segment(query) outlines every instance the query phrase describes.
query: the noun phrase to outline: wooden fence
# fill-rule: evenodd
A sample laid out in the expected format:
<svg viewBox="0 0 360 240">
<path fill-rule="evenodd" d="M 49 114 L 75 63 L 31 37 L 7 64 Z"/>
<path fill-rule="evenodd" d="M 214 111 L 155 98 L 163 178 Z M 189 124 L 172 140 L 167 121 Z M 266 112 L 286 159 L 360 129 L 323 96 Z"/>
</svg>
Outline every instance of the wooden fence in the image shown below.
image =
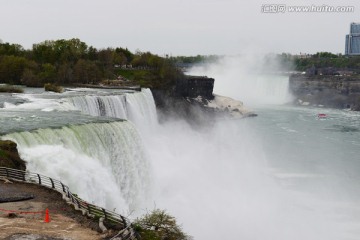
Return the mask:
<svg viewBox="0 0 360 240">
<path fill-rule="evenodd" d="M 137 239 L 135 231 L 132 229 L 131 222 L 125 217 L 119 214 L 105 209 L 89 203 L 83 200 L 76 195 L 70 192 L 69 187 L 59 181 L 46 176 L 35 173 L 10 168 L 0 167 L 0 176 L 8 179 L 13 180 L 36 184 L 50 188 L 59 192 L 66 196 L 67 200 L 69 200 L 74 205 L 76 209 L 81 210 L 85 215 L 85 213 L 89 216 L 96 219 L 104 219 L 104 222 L 113 225 L 117 228 L 121 229 L 115 239 L 120 239 L 125 240 L 129 239 L 133 240 Z"/>
</svg>

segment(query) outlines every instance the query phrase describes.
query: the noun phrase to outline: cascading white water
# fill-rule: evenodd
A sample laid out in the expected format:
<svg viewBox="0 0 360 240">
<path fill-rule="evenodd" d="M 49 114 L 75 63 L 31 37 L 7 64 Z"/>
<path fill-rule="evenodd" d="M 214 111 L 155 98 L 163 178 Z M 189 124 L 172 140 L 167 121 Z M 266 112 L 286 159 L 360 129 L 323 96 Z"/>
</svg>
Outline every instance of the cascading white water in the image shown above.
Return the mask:
<svg viewBox="0 0 360 240">
<path fill-rule="evenodd" d="M 39 110 L 49 112 L 54 111 L 70 111 L 79 110 L 81 113 L 99 117 L 110 117 L 129 120 L 135 124 L 137 128 L 143 131 L 147 131 L 153 128 L 157 125 L 157 116 L 155 103 L 150 89 L 143 88 L 140 92 L 136 91 L 132 92 L 122 92 L 118 90 L 112 90 L 96 92 L 96 90 L 82 89 L 82 91 L 75 90 L 61 94 L 22 94 L 17 96 L 25 102 L 17 105 L 6 102 L 4 104 L 6 109 L 27 110 Z M 71 94 L 76 94 L 76 96 L 71 96 Z"/>
<path fill-rule="evenodd" d="M 141 93 L 129 94 L 126 95 L 126 103 L 128 111 L 128 119 L 136 124 L 135 125 L 143 131 L 153 129 L 157 124 L 157 116 L 155 103 L 150 89 L 142 89 Z"/>
<path fill-rule="evenodd" d="M 96 95 L 86 95 L 69 98 L 65 100 L 73 104 L 75 108 L 86 114 L 89 114 L 93 116 L 105 116 L 131 120 L 136 126 L 142 130 L 150 128 L 155 126 L 157 122 L 156 108 L 150 89 L 142 89 L 141 92 L 127 93 L 119 95 L 106 95 L 102 96 Z"/>
<path fill-rule="evenodd" d="M 18 149 L 22 158 L 27 161 L 28 170 L 41 173 L 63 181 L 68 184 L 71 190 L 86 200 L 110 209 L 116 208 L 118 212 L 125 213 L 139 209 L 141 201 L 146 198 L 150 183 L 149 175 L 150 167 L 144 153 L 141 139 L 133 125 L 129 122 L 96 123 L 63 127 L 59 129 L 41 129 L 30 132 L 19 132 L 6 135 L 1 138 L 12 140 L 18 144 Z"/>
<path fill-rule="evenodd" d="M 83 95 L 85 96 L 80 96 L 69 98 L 69 100 L 74 106 L 77 109 L 84 113 L 94 116 L 106 116 L 127 119 L 126 99 L 125 95 L 104 96 L 88 95 Z"/>
</svg>

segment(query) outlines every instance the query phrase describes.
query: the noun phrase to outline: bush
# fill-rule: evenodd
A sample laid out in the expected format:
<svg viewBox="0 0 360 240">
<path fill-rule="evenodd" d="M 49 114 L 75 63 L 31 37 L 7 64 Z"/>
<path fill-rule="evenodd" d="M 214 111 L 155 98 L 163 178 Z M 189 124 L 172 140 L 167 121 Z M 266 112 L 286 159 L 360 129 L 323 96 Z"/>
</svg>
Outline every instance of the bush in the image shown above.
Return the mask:
<svg viewBox="0 0 360 240">
<path fill-rule="evenodd" d="M 156 209 L 151 212 L 146 214 L 142 217 L 135 220 L 134 224 L 134 228 L 138 233 L 141 237 L 142 240 L 189 240 L 192 238 L 185 234 L 177 223 L 175 218 L 164 211 L 165 210 Z"/>
<path fill-rule="evenodd" d="M 48 83 L 47 82 L 44 86 L 45 91 L 51 91 L 59 93 L 62 93 L 63 92 L 63 88 L 60 86 L 54 84 Z"/>
<path fill-rule="evenodd" d="M 23 89 L 21 89 L 21 88 L 10 85 L 2 85 L 4 86 L 0 86 L 0 92 L 13 93 L 23 93 Z"/>
</svg>

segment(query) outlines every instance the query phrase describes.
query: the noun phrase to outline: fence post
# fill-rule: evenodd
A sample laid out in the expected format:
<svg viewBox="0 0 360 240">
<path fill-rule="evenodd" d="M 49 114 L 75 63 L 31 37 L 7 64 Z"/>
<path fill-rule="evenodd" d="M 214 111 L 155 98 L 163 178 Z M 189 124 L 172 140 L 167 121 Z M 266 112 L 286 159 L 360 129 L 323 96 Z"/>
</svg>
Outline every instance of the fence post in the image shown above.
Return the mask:
<svg viewBox="0 0 360 240">
<path fill-rule="evenodd" d="M 106 210 L 103 208 L 102 207 L 103 214 L 104 213 L 105 219 L 106 221 L 107 217 Z"/>
<path fill-rule="evenodd" d="M 55 186 L 52 178 L 49 178 L 51 182 L 52 186 L 52 188 L 55 188 Z"/>
<path fill-rule="evenodd" d="M 127 226 L 127 222 L 125 218 L 121 215 L 120 216 L 123 222 L 124 228 L 128 227 Z"/>
<path fill-rule="evenodd" d="M 91 214 L 91 211 L 90 204 L 87 204 L 87 206 L 89 214 Z"/>
<path fill-rule="evenodd" d="M 39 182 L 39 185 L 43 184 L 41 182 L 41 178 L 39 174 L 37 174 Z"/>
<path fill-rule="evenodd" d="M 26 182 L 26 178 L 25 175 L 26 177 L 26 172 L 24 171 L 23 173 L 22 171 L 23 181 Z"/>
<path fill-rule="evenodd" d="M 62 186 L 63 192 L 66 193 L 64 185 L 62 182 L 60 182 Z"/>
<path fill-rule="evenodd" d="M 9 178 L 9 173 L 7 168 L 5 168 L 7 178 Z"/>
<path fill-rule="evenodd" d="M 77 204 L 79 209 L 83 209 L 82 208 L 80 204 L 80 202 L 76 197 L 75 200 Z"/>
</svg>

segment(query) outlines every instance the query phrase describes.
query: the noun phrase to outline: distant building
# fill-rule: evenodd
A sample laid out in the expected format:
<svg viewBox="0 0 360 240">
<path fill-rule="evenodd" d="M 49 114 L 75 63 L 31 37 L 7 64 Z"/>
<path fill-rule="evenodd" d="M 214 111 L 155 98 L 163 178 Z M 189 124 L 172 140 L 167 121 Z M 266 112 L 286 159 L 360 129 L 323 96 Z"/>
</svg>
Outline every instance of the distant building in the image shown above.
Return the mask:
<svg viewBox="0 0 360 240">
<path fill-rule="evenodd" d="M 347 36 L 346 34 L 345 47 L 345 55 L 360 55 L 360 23 L 351 23 L 350 26 L 350 32 Z"/>
<path fill-rule="evenodd" d="M 311 54 L 303 53 L 300 52 L 300 54 L 294 55 L 293 56 L 294 58 L 303 59 L 311 58 L 313 56 Z"/>
</svg>

